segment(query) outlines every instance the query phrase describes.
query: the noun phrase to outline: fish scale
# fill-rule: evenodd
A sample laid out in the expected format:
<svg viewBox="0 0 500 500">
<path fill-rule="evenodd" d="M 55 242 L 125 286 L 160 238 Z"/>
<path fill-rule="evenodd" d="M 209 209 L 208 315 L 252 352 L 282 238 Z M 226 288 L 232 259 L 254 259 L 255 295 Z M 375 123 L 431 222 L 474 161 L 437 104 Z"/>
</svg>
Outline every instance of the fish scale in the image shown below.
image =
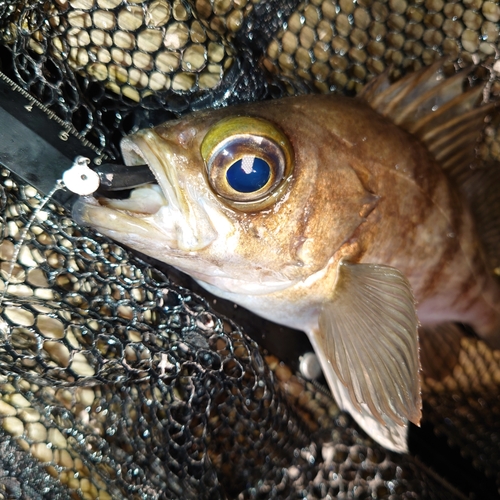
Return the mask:
<svg viewBox="0 0 500 500">
<path fill-rule="evenodd" d="M 44 74 L 50 74 L 54 75 L 53 71 L 49 71 L 51 62 L 39 54 L 36 59 L 29 55 L 23 60 L 26 50 L 21 44 L 14 48 L 14 55 L 23 75 L 26 79 L 25 85 L 34 93 L 40 95 L 40 86 L 42 87 L 47 83 L 34 77 L 37 72 L 39 67 L 45 67 L 48 71 Z M 91 112 L 86 114 L 76 111 L 78 107 L 78 100 L 76 100 L 77 105 L 71 100 L 71 96 L 67 96 L 64 105 L 59 104 L 58 112 L 66 118 L 73 118 L 77 123 L 80 128 L 82 125 L 82 115 L 84 124 L 83 127 L 85 127 L 86 120 L 96 119 L 97 128 L 101 125 L 101 142 L 107 143 L 109 148 L 112 150 L 112 144 L 113 140 L 110 140 L 112 129 L 105 126 L 103 128 L 99 115 L 96 111 L 97 106 L 93 104 L 88 108 Z M 382 497 L 388 493 L 396 491 L 392 488 L 400 488 L 400 483 L 393 481 L 395 475 L 392 475 L 393 467 L 391 460 L 394 456 L 392 455 L 390 459 L 383 459 L 387 463 L 376 473 L 378 478 L 382 479 L 381 485 L 378 487 L 382 489 L 375 490 L 377 495 Z M 344 68 L 337 71 L 338 75 L 334 78 L 341 78 L 340 83 L 344 82 L 344 77 L 339 75 L 345 74 L 345 85 L 349 86 L 348 91 L 352 92 L 352 88 L 358 84 L 370 74 L 369 70 L 362 72 L 359 68 L 363 68 L 363 64 L 356 65 L 352 74 L 350 71 L 352 67 L 352 62 L 348 60 L 348 61 Z M 494 2 L 458 2 L 455 4 L 450 4 L 454 7 L 449 7 L 457 10 L 457 12 L 468 10 L 464 7 L 468 7 L 475 14 L 479 13 L 479 17 L 484 24 L 485 12 L 494 17 L 496 14 Z M 338 464 L 349 462 L 359 463 L 363 464 L 364 469 L 366 470 L 366 463 L 363 459 L 363 454 L 364 448 L 354 448 L 350 455 L 348 451 L 349 447 L 344 447 L 340 445 L 336 447 L 334 457 L 335 457 L 334 462 Z M 407 31 L 417 33 L 426 27 L 423 25 L 422 20 L 417 17 L 414 19 L 408 19 L 404 18 L 402 21 L 400 17 L 395 17 L 392 19 L 396 24 L 393 26 L 410 26 L 410 28 L 398 31 L 400 41 L 402 36 L 406 41 Z M 466 446 L 470 446 L 473 451 L 475 449 L 470 445 L 476 442 L 474 437 L 477 433 L 477 429 L 470 427 L 467 421 L 463 420 L 453 431 L 456 441 L 458 436 L 471 436 L 472 440 L 467 441 Z M 442 12 L 443 7 L 442 2 L 436 1 L 438 2 L 426 2 L 425 6 L 419 5 L 423 9 L 428 19 L 432 19 L 434 24 L 438 23 L 440 18 L 439 13 Z M 486 146 L 483 146 L 484 155 L 491 155 L 499 157 L 498 140 L 495 135 L 496 134 L 495 129 L 491 128 L 486 138 Z M 281 79 L 286 82 L 292 80 L 292 84 L 302 88 L 304 79 L 300 77 L 300 73 L 297 69 L 295 72 L 291 72 Z M 376 2 L 377 8 L 382 8 L 391 9 L 393 5 L 399 5 L 399 11 L 406 8 L 411 8 L 414 4 L 402 2 L 398 3 L 394 2 Z M 396 67 L 400 67 L 402 62 L 401 55 L 408 57 L 409 60 L 413 60 L 413 56 L 407 56 L 403 44 L 403 49 L 399 50 L 399 52 L 395 52 L 397 56 L 394 62 Z M 358 480 L 364 479 L 360 476 L 353 475 L 349 465 L 346 467 L 342 468 L 341 475 L 342 478 L 354 477 Z M 61 95 L 63 91 L 62 90 L 52 95 L 43 94 L 42 97 L 45 97 L 45 101 L 52 105 L 59 99 L 55 97 Z M 474 342 L 472 343 L 475 359 L 482 359 L 483 355 L 487 360 L 489 355 L 484 353 L 482 350 L 477 348 Z M 340 470 L 339 468 L 329 468 L 322 463 L 317 461 L 327 477 L 328 473 L 338 474 Z M 468 414 L 477 414 L 477 418 L 481 420 L 481 408 L 476 408 L 472 409 L 466 401 L 465 407 Z M 324 484 L 319 486 L 311 487 L 311 491 L 313 491 L 319 496 L 327 490 L 329 486 Z M 351 25 L 347 23 L 344 25 L 345 31 L 340 34 L 340 40 L 345 46 L 345 41 Z M 339 491 L 344 491 L 346 487 L 342 480 L 338 480 L 340 485 L 335 489 L 330 490 L 329 493 L 338 494 Z M 9 3 L 5 3 L 0 6 L 1 19 L 5 19 L 5 13 L 9 11 Z M 390 48 L 384 45 L 379 47 L 380 51 L 388 57 L 393 53 Z M 436 415 L 430 415 L 430 419 L 433 419 L 440 424 L 443 420 L 439 408 Z M 299 475 L 299 479 L 296 482 L 296 491 L 303 491 L 304 485 L 300 478 L 304 477 Z M 265 481 L 265 486 L 269 488 L 276 488 L 276 482 L 272 480 Z M 312 398 L 313 400 L 319 398 L 314 389 L 311 389 L 311 392 L 307 392 L 308 396 Z M 121 111 L 124 117 L 130 108 L 124 105 L 120 99 L 119 101 L 122 106 Z M 498 364 L 493 363 L 486 366 L 489 366 L 488 370 L 492 371 L 493 376 L 498 368 L 495 368 Z M 498 451 L 494 446 L 491 450 L 491 463 L 494 463 L 495 458 L 493 458 Z M 381 22 L 381 26 L 377 25 L 374 29 L 382 30 L 383 26 L 388 24 L 387 18 Z M 484 54 L 480 46 L 478 50 L 474 49 L 472 53 L 482 57 Z M 456 403 L 450 402 L 450 407 L 449 414 L 455 413 Z M 425 485 L 420 484 L 419 486 L 415 486 L 415 490 L 419 488 L 419 493 L 425 497 L 425 493 L 422 489 Z M 336 50 L 336 47 L 328 47 L 326 52 L 330 55 L 333 55 Z M 172 108 L 178 111 L 179 107 L 173 98 L 170 101 Z M 126 129 L 121 121 L 117 120 L 120 129 L 120 133 L 124 133 Z M 463 365 L 466 373 L 468 373 L 471 365 L 465 360 Z M 340 9 L 350 8 L 348 2 L 340 2 Z M 433 484 L 432 480 L 425 476 L 427 487 L 431 488 Z M 471 30 L 475 33 L 481 33 L 481 28 L 472 26 Z M 441 491 L 434 496 L 440 498 L 446 498 L 446 494 Z M 362 6 L 362 10 L 368 11 L 368 5 L 360 2 L 357 4 Z M 458 32 L 458 27 L 456 31 L 451 31 L 453 36 L 461 36 L 462 32 Z M 412 465 L 411 470 L 415 478 L 418 474 L 418 466 L 416 471 Z M 335 60 L 335 64 L 344 64 L 339 56 Z M 114 117 L 117 112 L 113 109 L 107 116 Z M 17 209 L 15 203 L 10 203 L 11 210 L 16 211 Z M 100 93 L 97 93 L 94 102 L 101 102 L 99 97 Z M 296 407 L 300 404 L 296 397 L 293 401 L 293 403 Z M 341 45 L 339 52 L 334 54 L 337 56 L 343 51 L 343 45 Z M 55 77 L 50 81 L 52 82 L 58 78 L 57 73 L 55 73 Z M 64 284 L 66 278 L 62 277 L 60 283 Z M 90 79 L 83 77 L 83 82 L 88 82 Z M 108 94 L 107 98 L 114 102 L 113 97 L 110 98 L 110 94 Z M 485 463 L 480 460 L 478 462 L 482 467 Z M 103 307 L 101 312 L 106 312 L 107 308 Z M 346 88 L 339 84 L 338 89 Z M 91 246 L 92 238 L 87 241 Z M 385 33 L 384 31 L 378 31 L 381 35 Z M 378 452 L 373 452 L 378 456 L 387 456 L 385 455 L 377 455 Z M 228 82 L 224 79 L 223 86 Z M 105 281 L 107 277 L 103 276 L 102 279 Z M 436 47 L 438 52 L 440 51 L 440 47 Z M 33 268 L 33 276 L 36 276 Z M 83 86 L 88 85 L 88 83 L 84 83 Z M 482 371 L 479 373 L 483 374 L 486 372 Z M 473 19 L 475 17 L 468 14 Z M 249 75 L 249 81 L 251 81 L 251 77 Z M 452 384 L 451 388 L 456 388 Z M 4 489 L 6 484 L 9 484 L 4 482 Z M 399 40 L 396 36 L 395 41 Z M 342 26 L 339 20 L 339 26 Z M 187 109 L 189 105 L 183 108 Z M 476 395 L 474 400 L 477 401 Z M 485 435 L 488 436 L 487 430 Z M 408 486 L 402 485 L 403 488 Z M 243 22 L 243 30 L 245 26 Z M 91 136 L 94 132 L 90 132 Z M 56 263 L 53 259 L 52 263 Z M 47 289 L 45 293 L 49 293 Z M 446 429 L 446 425 L 442 427 Z M 479 487 L 476 483 L 475 487 Z M 393 29 L 392 24 L 390 29 Z M 354 85 L 349 82 L 354 82 Z M 498 20 L 492 22 L 496 23 Z M 425 393 L 424 395 L 424 402 L 425 400 Z M 300 470 L 307 470 L 303 468 Z M 265 490 L 264 486 L 261 487 Z M 399 489 L 398 492 L 403 490 Z M 460 44 L 460 41 L 456 43 Z M 442 395 L 436 397 L 442 397 Z M 435 407 L 433 403 L 432 407 Z M 19 279 L 22 274 L 21 272 Z M 343 418 L 348 418 L 344 416 Z M 270 491 L 269 489 L 265 491 Z"/>
</svg>

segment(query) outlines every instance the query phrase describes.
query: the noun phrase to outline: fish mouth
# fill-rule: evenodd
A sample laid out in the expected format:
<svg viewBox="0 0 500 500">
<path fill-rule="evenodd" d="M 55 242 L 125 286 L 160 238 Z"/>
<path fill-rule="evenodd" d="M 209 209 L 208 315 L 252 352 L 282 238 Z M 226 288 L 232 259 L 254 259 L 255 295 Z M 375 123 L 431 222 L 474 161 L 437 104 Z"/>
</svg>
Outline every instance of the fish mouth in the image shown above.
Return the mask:
<svg viewBox="0 0 500 500">
<path fill-rule="evenodd" d="M 113 175 L 107 175 L 105 165 L 102 170 L 96 169 L 101 181 L 99 189 L 90 196 L 81 197 L 73 206 L 72 214 L 77 223 L 81 225 L 94 227 L 105 234 L 114 235 L 127 230 L 145 229 L 155 223 L 155 218 L 161 215 L 162 211 L 166 206 L 170 209 L 179 206 L 178 198 L 165 172 L 172 168 L 164 169 L 147 142 L 156 140 L 152 131 L 145 131 L 122 139 L 121 144 L 124 165 L 114 165 L 115 169 Z"/>
<path fill-rule="evenodd" d="M 179 182 L 174 166 L 173 168 L 174 160 L 171 156 L 169 148 L 165 148 L 162 154 L 158 153 L 156 149 L 151 146 L 160 140 L 155 132 L 150 130 L 146 130 L 133 136 L 133 138 L 124 138 L 121 143 L 122 154 L 126 165 L 130 166 L 134 166 L 146 164 L 157 182 L 146 186 L 160 194 L 161 193 L 163 205 L 168 205 L 177 210 L 181 209 L 181 201 L 179 198 L 180 189 Z"/>
<path fill-rule="evenodd" d="M 117 187 L 110 184 L 103 187 L 103 183 L 98 191 L 94 194 L 94 198 L 100 206 L 122 211 L 137 217 L 146 217 L 156 214 L 162 207 L 167 206 L 179 207 L 179 201 L 174 187 L 177 183 L 171 168 L 164 169 L 148 143 L 153 137 L 143 137 L 136 135 L 134 139 L 126 138 L 122 139 L 121 148 L 125 164 L 120 171 L 116 171 L 115 176 Z M 98 167 L 97 171 L 103 180 L 104 176 Z"/>
<path fill-rule="evenodd" d="M 150 241 L 152 233 L 169 248 L 186 251 L 196 251 L 204 248 L 218 237 L 209 209 L 207 212 L 207 202 L 197 189 L 183 178 L 179 179 L 178 163 L 184 161 L 175 152 L 175 144 L 171 144 L 158 136 L 154 130 L 144 130 L 122 140 L 121 147 L 125 165 L 123 172 L 129 173 L 132 180 L 134 168 L 143 170 L 147 167 L 150 172 L 146 171 L 147 183 L 130 189 L 121 189 L 113 191 L 98 191 L 92 196 L 80 198 L 73 207 L 73 216 L 78 224 L 95 227 L 99 231 L 123 242 L 141 234 Z M 145 244 L 145 240 L 133 242 L 137 246 Z"/>
<path fill-rule="evenodd" d="M 179 200 L 174 187 L 177 183 L 171 168 L 163 169 L 157 157 L 149 146 L 148 139 L 154 141 L 154 137 L 141 137 L 142 134 L 136 134 L 133 139 L 129 138 L 124 138 L 121 143 L 124 165 L 104 165 L 94 169 L 99 176 L 101 182 L 97 191 L 93 195 L 83 198 L 86 204 L 114 209 L 139 218 L 151 216 L 157 214 L 162 207 L 169 206 L 179 208 Z"/>
</svg>

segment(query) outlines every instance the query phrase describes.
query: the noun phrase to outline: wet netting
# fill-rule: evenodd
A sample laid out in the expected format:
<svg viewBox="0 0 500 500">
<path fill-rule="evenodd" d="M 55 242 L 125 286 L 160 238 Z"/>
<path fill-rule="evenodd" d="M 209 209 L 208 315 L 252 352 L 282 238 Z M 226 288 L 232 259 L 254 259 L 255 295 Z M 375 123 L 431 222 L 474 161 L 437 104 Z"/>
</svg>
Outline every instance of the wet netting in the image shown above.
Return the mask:
<svg viewBox="0 0 500 500">
<path fill-rule="evenodd" d="M 195 109 L 224 105 L 241 100 L 254 100 L 262 97 L 268 87 L 254 58 L 238 56 L 232 40 L 253 7 L 253 3 L 225 1 L 213 5 L 207 0 L 198 1 L 194 10 L 188 2 L 159 0 L 147 2 L 112 0 L 83 0 L 54 2 L 38 1 L 26 3 L 8 0 L 0 5 L 3 10 L 3 37 L 11 54 L 5 59 L 25 88 L 64 119 L 72 123 L 83 135 L 87 135 L 111 157 L 120 157 L 116 147 L 119 138 L 133 129 L 174 117 Z"/>
<path fill-rule="evenodd" d="M 213 312 L 204 300 L 170 283 L 167 278 L 111 242 L 77 226 L 57 207 L 50 204 L 36 213 L 40 198 L 33 188 L 18 183 L 7 171 L 2 172 L 3 236 L 0 246 L 1 271 L 4 282 L 0 327 L 2 338 L 0 350 L 0 429 L 11 452 L 0 457 L 0 462 L 8 462 L 12 453 L 21 454 L 35 481 L 24 481 L 17 461 L 4 464 L 5 480 L 0 486 L 5 498 L 270 498 L 341 497 L 356 494 L 356 498 L 390 498 L 415 494 L 423 498 L 454 498 L 453 494 L 412 458 L 387 452 L 357 431 L 348 415 L 340 414 L 331 399 L 292 376 L 286 368 L 269 358 L 270 368 L 258 347 L 237 326 Z"/>
<path fill-rule="evenodd" d="M 213 310 L 206 300 L 178 285 L 177 275 L 151 266 L 113 242 L 75 224 L 64 210 L 6 170 L 0 171 L 0 299 L 0 498 L 45 499 L 388 498 L 427 498 L 431 499 L 496 498 L 500 484 L 500 353 L 469 336 L 463 338 L 448 372 L 423 380 L 424 419 L 421 431 L 411 428 L 410 448 L 417 451 L 405 457 L 387 451 L 369 439 L 317 384 L 307 383 L 250 339 L 238 325 Z M 498 45 L 500 9 L 495 1 L 320 0 L 300 2 L 289 0 L 228 0 L 166 1 L 74 0 L 40 1 L 0 0 L 1 69 L 111 158 L 119 159 L 118 142 L 125 133 L 198 109 L 303 92 L 342 92 L 354 95 L 369 78 L 392 65 L 396 75 L 429 64 L 446 53 L 458 67 L 481 62 L 476 77 L 489 80 L 488 96 L 495 97 L 499 87 L 494 64 Z M 500 143 L 495 120 L 486 131 L 480 154 L 489 159 L 500 159 Z M 453 484 L 449 485 L 430 470 L 433 466 Z"/>
<path fill-rule="evenodd" d="M 266 0 L 33 0 L 0 0 L 0 34 L 5 49 L 2 59 L 4 71 L 13 72 L 21 85 L 98 146 L 111 158 L 119 159 L 118 141 L 126 133 L 199 109 L 292 94 L 314 92 L 340 92 L 353 95 L 372 77 L 391 67 L 395 77 L 407 71 L 414 71 L 444 56 L 461 67 L 481 63 L 490 69 L 498 51 L 500 12 L 496 2 L 480 0 L 445 1 L 441 0 Z M 496 142 L 489 153 L 500 159 L 500 142 L 494 130 L 488 137 Z M 494 72 L 491 89 L 496 95 L 500 86 Z M 479 77 L 489 78 L 491 70 L 484 68 Z"/>
</svg>

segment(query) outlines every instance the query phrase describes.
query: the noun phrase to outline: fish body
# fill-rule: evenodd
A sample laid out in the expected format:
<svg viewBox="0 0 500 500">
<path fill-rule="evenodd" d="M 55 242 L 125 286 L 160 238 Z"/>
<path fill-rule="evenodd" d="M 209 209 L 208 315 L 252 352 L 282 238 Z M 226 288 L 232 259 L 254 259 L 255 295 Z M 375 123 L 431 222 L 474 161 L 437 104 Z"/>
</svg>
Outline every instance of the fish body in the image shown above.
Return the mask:
<svg viewBox="0 0 500 500">
<path fill-rule="evenodd" d="M 135 134 L 122 142 L 123 156 L 129 165 L 148 163 L 159 184 L 142 190 L 139 201 L 84 198 L 75 205 L 74 214 L 79 223 L 92 225 L 105 234 L 188 273 L 212 293 L 231 300 L 275 322 L 303 330 L 309 335 L 336 400 L 382 445 L 405 452 L 407 421 L 419 422 L 421 410 L 417 327 L 453 321 L 470 324 L 479 334 L 495 343 L 500 330 L 499 287 L 491 274 L 471 213 L 459 190 L 422 139 L 373 109 L 366 99 L 311 95 L 197 113 Z"/>
</svg>

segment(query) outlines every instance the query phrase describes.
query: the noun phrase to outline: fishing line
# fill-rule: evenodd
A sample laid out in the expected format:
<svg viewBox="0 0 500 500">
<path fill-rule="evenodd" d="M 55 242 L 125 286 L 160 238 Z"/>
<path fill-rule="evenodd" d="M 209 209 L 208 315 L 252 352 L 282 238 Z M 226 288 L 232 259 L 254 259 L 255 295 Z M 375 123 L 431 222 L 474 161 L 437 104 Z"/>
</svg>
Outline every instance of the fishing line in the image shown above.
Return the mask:
<svg viewBox="0 0 500 500">
<path fill-rule="evenodd" d="M 15 245 L 14 250 L 7 273 L 7 278 L 4 283 L 4 288 L 0 295 L 0 305 L 2 305 L 7 293 L 7 289 L 11 282 L 15 266 L 27 234 L 36 218 L 41 211 L 52 198 L 57 191 L 66 188 L 75 193 L 81 195 L 87 195 L 96 191 L 100 184 L 100 180 L 99 176 L 96 172 L 89 168 L 90 159 L 82 156 L 77 156 L 74 161 L 71 167 L 63 173 L 62 179 L 58 179 L 55 185 L 49 193 L 44 197 L 33 211 L 27 223 L 22 229 L 19 240 Z"/>
<path fill-rule="evenodd" d="M 10 265 L 7 272 L 7 277 L 4 283 L 4 287 L 0 296 L 0 305 L 2 305 L 7 293 L 8 286 L 10 285 L 13 274 L 14 268 L 17 262 L 22 246 L 31 227 L 37 216 L 51 199 L 57 191 L 58 191 L 66 187 L 62 179 L 58 179 L 54 187 L 45 197 L 41 199 L 39 204 L 34 208 L 32 213 L 28 220 L 27 224 L 24 226 L 20 234 L 19 240 L 15 245 L 12 257 L 9 261 Z"/>
<path fill-rule="evenodd" d="M 104 166 L 101 173 L 96 172 L 89 167 L 90 159 L 83 156 L 77 156 L 74 160 L 72 166 L 63 173 L 62 179 L 58 179 L 55 185 L 49 193 L 44 197 L 33 211 L 27 223 L 22 229 L 19 240 L 15 246 L 12 258 L 8 261 L 10 264 L 4 284 L 4 288 L 0 294 L 0 305 L 2 305 L 7 293 L 7 289 L 11 282 L 15 266 L 23 244 L 30 229 L 37 216 L 40 212 L 52 198 L 57 191 L 65 188 L 74 193 L 83 196 L 93 194 L 102 184 L 109 189 L 124 189 L 120 177 L 124 181 L 132 186 L 140 185 L 151 182 L 151 172 L 146 166 L 130 167 L 112 165 Z M 123 173 L 127 174 L 128 170 L 132 170 L 125 176 Z"/>
</svg>

